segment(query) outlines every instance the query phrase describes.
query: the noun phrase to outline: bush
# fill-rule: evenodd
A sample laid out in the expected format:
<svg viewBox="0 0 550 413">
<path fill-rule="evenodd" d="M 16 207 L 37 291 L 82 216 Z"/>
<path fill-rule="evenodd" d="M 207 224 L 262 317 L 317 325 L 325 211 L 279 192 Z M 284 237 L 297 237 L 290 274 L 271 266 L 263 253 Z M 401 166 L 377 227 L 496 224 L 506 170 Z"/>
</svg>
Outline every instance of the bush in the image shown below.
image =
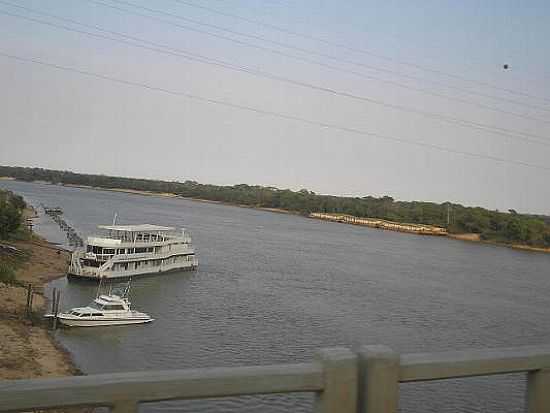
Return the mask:
<svg viewBox="0 0 550 413">
<path fill-rule="evenodd" d="M 14 268 L 7 263 L 5 262 L 0 262 L 0 282 L 12 284 L 15 282 L 15 272 Z"/>
</svg>

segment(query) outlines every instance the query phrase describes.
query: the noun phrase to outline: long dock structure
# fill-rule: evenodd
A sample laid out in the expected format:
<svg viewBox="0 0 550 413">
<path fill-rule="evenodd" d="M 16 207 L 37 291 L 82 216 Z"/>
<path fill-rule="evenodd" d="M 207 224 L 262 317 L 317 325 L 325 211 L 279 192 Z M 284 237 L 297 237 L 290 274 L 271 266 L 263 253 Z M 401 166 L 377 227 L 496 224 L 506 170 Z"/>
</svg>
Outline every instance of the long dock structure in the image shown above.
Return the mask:
<svg viewBox="0 0 550 413">
<path fill-rule="evenodd" d="M 61 230 L 65 232 L 70 247 L 82 247 L 84 243 L 82 238 L 78 234 L 75 229 L 66 222 L 62 217 L 63 211 L 61 207 L 48 207 L 42 204 L 41 205 L 46 215 L 48 215 L 52 220 L 58 224 Z"/>
</svg>

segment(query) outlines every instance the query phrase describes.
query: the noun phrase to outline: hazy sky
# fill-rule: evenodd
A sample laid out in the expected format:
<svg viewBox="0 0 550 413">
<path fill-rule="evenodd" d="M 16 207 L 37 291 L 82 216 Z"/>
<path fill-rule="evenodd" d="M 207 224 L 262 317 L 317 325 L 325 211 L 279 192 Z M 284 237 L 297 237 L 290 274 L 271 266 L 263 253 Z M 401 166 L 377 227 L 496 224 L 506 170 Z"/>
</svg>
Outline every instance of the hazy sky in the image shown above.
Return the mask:
<svg viewBox="0 0 550 413">
<path fill-rule="evenodd" d="M 159 0 L 154 2 L 142 0 L 1 0 L 0 5 L 0 52 L 86 71 L 180 93 L 185 93 L 397 138 L 404 141 L 389 140 L 208 103 L 130 85 L 125 85 L 0 56 L 0 164 L 43 167 L 115 175 L 197 181 L 216 184 L 250 183 L 342 195 L 387 195 L 406 200 L 454 201 L 472 205 L 550 214 L 550 3 L 546 1 L 424 1 L 202 0 Z M 12 6 L 8 3 L 133 36 L 180 53 L 180 57 L 56 28 L 2 13 L 7 12 L 90 32 L 100 32 Z M 271 75 L 270 79 L 182 58 L 184 51 Z M 498 134 L 386 106 L 394 105 L 499 128 Z M 403 143 L 409 141 L 544 167 L 533 168 Z M 275 53 L 189 30 L 189 27 L 279 51 Z M 196 4 L 266 23 L 260 25 L 184 4 Z M 338 95 L 278 80 L 274 76 L 338 91 Z M 130 2 L 190 19 L 194 22 L 135 8 Z M 166 20 L 160 22 L 131 14 L 128 10 Z M 288 33 L 298 32 L 330 42 L 320 42 Z M 270 25 L 286 28 L 287 32 L 274 30 Z M 452 96 L 453 101 L 433 94 Z M 104 4 L 127 9 L 118 11 Z M 385 106 L 362 99 L 373 99 Z"/>
</svg>

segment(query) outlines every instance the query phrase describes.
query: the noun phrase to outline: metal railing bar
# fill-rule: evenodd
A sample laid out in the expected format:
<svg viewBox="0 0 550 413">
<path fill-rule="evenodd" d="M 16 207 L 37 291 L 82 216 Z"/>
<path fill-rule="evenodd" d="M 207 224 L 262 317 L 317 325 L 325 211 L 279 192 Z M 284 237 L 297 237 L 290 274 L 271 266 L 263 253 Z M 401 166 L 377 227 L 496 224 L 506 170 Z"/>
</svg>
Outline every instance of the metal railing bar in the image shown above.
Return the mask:
<svg viewBox="0 0 550 413">
<path fill-rule="evenodd" d="M 405 382 L 424 381 L 512 373 L 533 371 L 550 367 L 550 346 L 528 346 L 513 348 L 504 348 L 485 350 L 454 351 L 450 352 L 406 354 L 400 357 L 400 373 L 399 382 Z"/>
<path fill-rule="evenodd" d="M 105 374 L 86 376 L 45 379 L 0 381 L 0 412 L 79 406 L 112 406 L 121 399 L 143 402 L 243 395 L 297 392 L 318 392 L 324 390 L 322 366 L 318 363 L 304 363 L 263 366 L 214 368 Z"/>
</svg>

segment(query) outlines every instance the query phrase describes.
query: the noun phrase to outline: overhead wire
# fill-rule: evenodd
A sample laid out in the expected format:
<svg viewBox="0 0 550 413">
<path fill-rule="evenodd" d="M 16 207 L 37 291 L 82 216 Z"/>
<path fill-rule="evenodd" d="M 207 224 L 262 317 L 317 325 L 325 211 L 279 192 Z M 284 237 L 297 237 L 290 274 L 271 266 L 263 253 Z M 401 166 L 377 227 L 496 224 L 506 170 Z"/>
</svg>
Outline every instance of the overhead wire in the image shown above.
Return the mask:
<svg viewBox="0 0 550 413">
<path fill-rule="evenodd" d="M 201 63 L 220 67 L 291 84 L 335 95 L 410 113 L 469 128 L 521 140 L 546 146 L 550 146 L 550 142 L 543 137 L 539 135 L 494 126 L 472 121 L 394 104 L 367 97 L 344 92 L 329 88 L 274 75 L 270 73 L 235 65 L 219 60 L 146 40 L 115 31 L 104 29 L 96 25 L 89 25 L 75 20 L 35 11 L 33 12 L 86 27 L 112 34 L 143 43 L 149 44 L 154 47 L 147 46 L 112 37 L 73 28 L 1 10 L 0 14 L 11 16 L 38 23 L 52 27 L 107 40 L 117 42 L 158 53 L 174 56 Z M 8 3 L 1 0 L 0 3 Z"/>
<path fill-rule="evenodd" d="M 313 35 L 284 28 L 280 26 L 257 20 L 241 16 L 236 14 L 218 10 L 204 5 L 200 5 L 184 0 L 171 0 L 177 3 L 191 7 L 208 11 L 208 12 L 236 19 L 271 29 L 277 31 L 332 46 L 341 48 L 346 50 L 371 56 L 384 60 L 406 66 L 455 79 L 485 87 L 529 98 L 550 102 L 550 98 L 543 97 L 524 92 L 502 87 L 486 82 L 468 78 L 463 76 L 437 69 L 435 69 L 416 63 L 402 60 L 387 56 L 364 49 L 324 39 Z"/>
<path fill-rule="evenodd" d="M 373 138 L 430 149 L 473 158 L 489 160 L 496 162 L 516 165 L 541 170 L 550 171 L 550 167 L 517 160 L 498 157 L 474 152 L 458 150 L 425 142 L 412 141 L 398 137 L 381 134 L 360 129 L 342 126 L 331 123 L 318 121 L 285 113 L 272 111 L 219 99 L 210 98 L 181 91 L 177 91 L 148 84 L 114 77 L 94 72 L 48 62 L 39 59 L 20 56 L 5 52 L 0 50 L 0 56 L 22 63 L 30 63 L 63 71 L 70 72 L 123 85 L 145 89 L 201 102 L 218 105 L 275 118 L 288 120 L 319 127 L 364 136 L 369 136 Z"/>
<path fill-rule="evenodd" d="M 265 42 L 281 47 L 331 60 L 340 63 L 350 64 L 370 70 L 425 83 L 430 83 L 463 93 L 488 99 L 501 103 L 505 102 L 535 110 L 550 112 L 550 108 L 526 103 L 518 100 L 488 94 L 473 90 L 463 88 L 443 82 L 402 73 L 397 71 L 347 59 L 311 50 L 287 43 L 272 40 L 261 36 L 238 31 L 217 25 L 200 21 L 162 10 L 135 4 L 125 0 L 111 0 L 111 2 L 122 4 L 139 9 L 189 22 L 196 25 L 208 27 L 235 35 Z M 452 100 L 458 101 L 491 110 L 504 111 L 487 105 L 423 88 L 404 84 L 394 81 L 380 78 L 337 66 L 286 53 L 279 50 L 236 39 L 188 26 L 179 25 L 167 20 L 159 19 L 154 16 L 140 13 L 97 0 L 85 0 L 91 3 L 129 13 L 154 20 L 190 31 L 194 31 L 244 46 L 254 48 L 296 60 L 342 72 L 390 84 L 395 86 Z M 515 112 L 506 111 L 510 114 L 519 115 Z"/>
</svg>

